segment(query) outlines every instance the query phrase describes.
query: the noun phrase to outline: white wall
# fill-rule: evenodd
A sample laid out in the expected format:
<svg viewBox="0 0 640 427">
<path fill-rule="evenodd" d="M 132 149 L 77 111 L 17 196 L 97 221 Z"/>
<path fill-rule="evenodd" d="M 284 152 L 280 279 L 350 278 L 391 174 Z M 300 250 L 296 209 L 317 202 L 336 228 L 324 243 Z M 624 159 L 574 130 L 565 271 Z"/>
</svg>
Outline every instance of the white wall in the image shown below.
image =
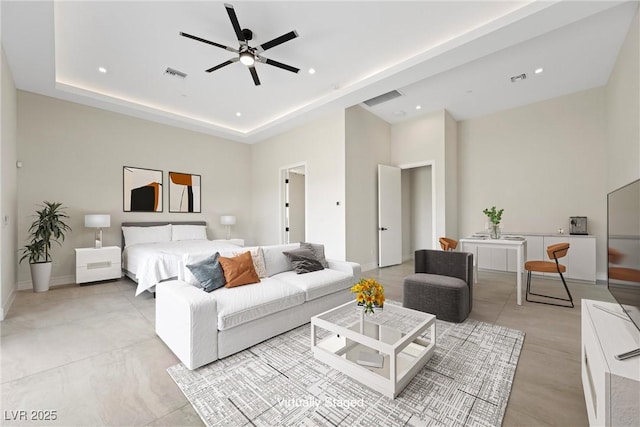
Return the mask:
<svg viewBox="0 0 640 427">
<path fill-rule="evenodd" d="M 347 208 L 346 212 L 347 260 L 360 263 L 365 271 L 376 267 L 378 262 L 378 221 L 377 164 L 390 164 L 390 125 L 361 107 L 355 106 L 346 110 L 345 134 L 346 138 L 346 186 Z"/>
<path fill-rule="evenodd" d="M 451 118 L 447 119 L 448 113 L 444 110 L 440 110 L 403 122 L 393 124 L 391 128 L 391 159 L 393 165 L 402 166 L 429 163 L 432 168 L 432 178 L 435 182 L 436 223 L 435 236 L 457 236 L 446 233 L 453 233 L 457 230 L 456 212 L 447 212 L 447 199 L 450 207 L 455 207 L 456 201 L 451 198 L 455 196 L 457 184 L 455 180 L 455 171 L 451 170 L 447 172 L 447 168 L 456 168 L 455 159 L 447 161 L 447 155 L 453 155 L 457 149 L 455 140 L 456 136 L 451 134 L 452 130 Z M 448 175 L 450 182 L 446 181 Z"/>
<path fill-rule="evenodd" d="M 306 223 L 307 232 L 306 240 L 315 243 L 324 243 L 327 256 L 338 259 L 345 259 L 346 254 L 345 233 L 345 115 L 344 110 L 339 110 L 280 135 L 271 138 L 251 146 L 253 218 L 254 233 L 256 244 L 274 244 L 282 241 L 281 220 L 280 169 L 296 164 L 306 163 L 307 212 Z"/>
<path fill-rule="evenodd" d="M 458 156 L 457 123 L 449 113 L 445 110 L 444 114 L 445 138 L 444 144 L 445 148 L 445 181 L 446 185 L 445 196 L 445 209 L 446 225 L 445 236 L 458 236 Z"/>
<path fill-rule="evenodd" d="M 432 168 L 428 166 L 409 169 L 411 183 L 411 251 L 412 255 L 417 249 L 433 249 L 432 210 Z"/>
<path fill-rule="evenodd" d="M 74 248 L 92 246 L 93 230 L 84 228 L 84 215 L 88 213 L 111 213 L 111 227 L 104 231 L 104 245 L 120 245 L 120 222 L 128 221 L 206 220 L 209 224 L 209 238 L 225 238 L 225 229 L 218 223 L 221 214 L 235 214 L 238 219 L 231 235 L 245 238 L 248 244 L 252 244 L 251 227 L 251 159 L 249 146 L 199 133 L 193 132 L 26 92 L 18 91 L 18 156 L 24 166 L 18 171 L 18 184 L 20 191 L 18 197 L 18 240 L 20 244 L 26 240 L 28 226 L 37 204 L 45 200 L 62 202 L 68 209 L 70 224 L 73 229 L 62 247 L 54 247 L 52 284 L 70 283 L 74 282 L 75 262 Z M 164 211 L 160 213 L 123 212 L 123 165 L 162 170 Z M 198 174 L 202 177 L 202 214 L 168 213 L 168 171 Z M 19 279 L 21 286 L 28 286 L 30 279 L 27 262 L 19 267 Z"/>
<path fill-rule="evenodd" d="M 0 153 L 1 170 L 0 177 L 0 186 L 1 190 L 0 199 L 0 239 L 1 243 L 0 260 L 0 276 L 1 280 L 0 299 L 0 321 L 4 318 L 13 300 L 17 286 L 17 219 L 18 215 L 17 192 L 17 174 L 16 170 L 17 148 L 17 115 L 16 92 L 12 74 L 7 62 L 4 49 L 1 49 L 0 67 L 1 117 L 0 131 L 1 136 Z"/>
<path fill-rule="evenodd" d="M 637 11 L 628 34 L 622 46 L 606 88 L 607 157 L 607 190 L 612 191 L 640 177 L 640 17 Z"/>
<path fill-rule="evenodd" d="M 597 237 L 597 271 L 602 274 L 606 268 L 606 146 L 604 88 L 596 88 L 458 123 L 459 231 L 462 237 L 484 229 L 487 218 L 481 211 L 494 205 L 505 210 L 501 224 L 504 231 L 556 233 L 559 228 L 569 230 L 569 216 L 588 216 L 588 232 Z"/>
</svg>

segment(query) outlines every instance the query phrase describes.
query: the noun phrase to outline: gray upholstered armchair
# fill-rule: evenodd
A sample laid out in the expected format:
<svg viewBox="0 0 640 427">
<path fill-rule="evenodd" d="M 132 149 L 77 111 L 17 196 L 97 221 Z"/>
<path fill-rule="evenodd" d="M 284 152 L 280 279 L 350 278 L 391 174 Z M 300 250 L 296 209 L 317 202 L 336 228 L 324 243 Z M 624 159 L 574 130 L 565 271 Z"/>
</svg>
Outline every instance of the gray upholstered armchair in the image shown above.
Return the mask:
<svg viewBox="0 0 640 427">
<path fill-rule="evenodd" d="M 473 255 L 469 253 L 432 250 L 416 250 L 415 255 L 415 274 L 405 278 L 403 288 L 403 306 L 437 315 L 438 319 L 455 322 L 463 322 L 472 310 L 473 286 Z"/>
</svg>

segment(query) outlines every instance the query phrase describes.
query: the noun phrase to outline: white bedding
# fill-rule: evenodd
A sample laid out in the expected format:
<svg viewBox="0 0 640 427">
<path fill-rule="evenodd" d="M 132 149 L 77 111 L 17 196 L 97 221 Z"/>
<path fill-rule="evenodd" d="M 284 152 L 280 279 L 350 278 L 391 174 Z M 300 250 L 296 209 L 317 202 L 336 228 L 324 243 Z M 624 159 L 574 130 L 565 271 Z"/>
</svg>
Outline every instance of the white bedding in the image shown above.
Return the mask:
<svg viewBox="0 0 640 427">
<path fill-rule="evenodd" d="M 188 253 L 194 254 L 230 250 L 242 250 L 240 246 L 218 241 L 200 240 L 184 240 L 178 241 L 129 245 L 123 250 L 123 265 L 124 269 L 134 274 L 138 285 L 136 291 L 136 296 L 154 286 L 161 281 L 177 277 L 180 266 L 180 262 L 183 254 Z"/>
</svg>

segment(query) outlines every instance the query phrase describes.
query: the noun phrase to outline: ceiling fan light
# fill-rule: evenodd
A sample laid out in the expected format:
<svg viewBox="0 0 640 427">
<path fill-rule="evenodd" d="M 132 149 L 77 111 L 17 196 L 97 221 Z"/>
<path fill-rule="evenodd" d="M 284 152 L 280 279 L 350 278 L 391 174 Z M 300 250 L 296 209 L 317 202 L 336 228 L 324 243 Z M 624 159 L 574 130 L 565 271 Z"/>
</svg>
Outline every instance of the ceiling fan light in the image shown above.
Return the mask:
<svg viewBox="0 0 640 427">
<path fill-rule="evenodd" d="M 241 63 L 247 66 L 253 66 L 255 62 L 255 58 L 253 54 L 247 51 L 242 51 L 239 56 L 240 60 Z"/>
</svg>

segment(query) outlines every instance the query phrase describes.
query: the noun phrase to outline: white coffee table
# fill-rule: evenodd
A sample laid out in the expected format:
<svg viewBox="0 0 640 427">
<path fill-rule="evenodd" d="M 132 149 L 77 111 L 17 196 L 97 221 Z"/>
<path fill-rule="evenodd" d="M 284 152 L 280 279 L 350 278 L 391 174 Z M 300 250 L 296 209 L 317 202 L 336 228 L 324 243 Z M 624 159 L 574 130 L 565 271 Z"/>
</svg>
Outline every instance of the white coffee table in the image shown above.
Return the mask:
<svg viewBox="0 0 640 427">
<path fill-rule="evenodd" d="M 395 398 L 432 356 L 436 346 L 436 316 L 397 305 L 386 304 L 383 310 L 373 315 L 364 315 L 354 300 L 311 318 L 311 346 L 315 358 L 344 373 L 352 378 L 390 398 Z M 383 357 L 383 366 L 379 368 L 365 366 L 357 362 L 365 356 L 380 353 Z"/>
</svg>

